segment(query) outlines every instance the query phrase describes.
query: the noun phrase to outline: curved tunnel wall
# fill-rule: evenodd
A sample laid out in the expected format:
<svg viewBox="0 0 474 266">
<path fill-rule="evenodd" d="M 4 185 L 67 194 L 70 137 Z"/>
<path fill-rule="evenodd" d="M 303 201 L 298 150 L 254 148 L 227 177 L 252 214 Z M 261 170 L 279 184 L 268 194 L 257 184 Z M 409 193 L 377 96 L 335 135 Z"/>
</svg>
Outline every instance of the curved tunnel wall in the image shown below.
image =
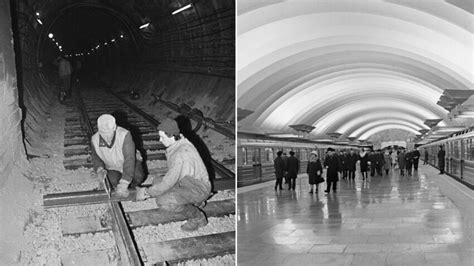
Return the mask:
<svg viewBox="0 0 474 266">
<path fill-rule="evenodd" d="M 24 113 L 24 138 L 27 154 L 41 155 L 41 136 L 51 102 L 57 99 L 58 85 L 57 71 L 51 62 L 61 53 L 47 35 L 53 29 L 59 34 L 55 37 L 71 49 L 64 49 L 63 54 L 82 52 L 87 45 L 73 47 L 81 39 L 70 39 L 84 32 L 72 24 L 87 23 L 76 16 L 76 20 L 72 19 L 74 12 L 95 12 L 110 17 L 110 29 L 90 33 L 94 39 L 90 43 L 99 43 L 115 36 L 117 40 L 115 46 L 97 50 L 89 56 L 69 58 L 72 62 L 78 59 L 83 62 L 83 71 L 89 78 L 100 81 L 99 86 L 110 87 L 119 91 L 134 89 L 141 92 L 144 97 L 154 93 L 178 104 L 185 103 L 194 108 L 201 109 L 205 115 L 217 120 L 233 120 L 234 113 L 235 39 L 235 4 L 233 0 L 219 1 L 192 1 L 193 7 L 176 15 L 171 15 L 172 11 L 189 2 L 172 0 L 150 2 L 138 1 L 113 1 L 105 3 L 101 1 L 34 1 L 22 0 L 17 2 L 13 9 L 16 15 L 17 68 L 19 73 L 19 101 Z M 39 25 L 34 15 L 38 11 L 43 25 Z M 143 30 L 138 27 L 147 21 L 152 24 Z M 123 41 L 118 39 L 119 33 L 124 35 Z"/>
<path fill-rule="evenodd" d="M 341 139 L 352 137 L 361 140 L 389 125 L 413 132 L 419 129 L 426 129 L 425 120 L 437 118 L 444 119 L 438 126 L 457 125 L 463 121 L 448 118 L 448 112 L 436 103 L 445 89 L 472 90 L 473 79 L 472 50 L 473 16 L 470 12 L 444 1 L 435 3 L 420 1 L 352 1 L 320 2 L 271 0 L 258 3 L 250 0 L 240 0 L 238 7 L 238 35 L 239 45 L 237 70 L 239 75 L 237 95 L 239 108 L 252 113 L 239 122 L 239 130 L 251 132 L 256 129 L 262 131 L 288 134 L 294 132 L 288 125 L 305 124 L 316 127 L 311 133 L 312 137 L 325 138 L 328 133 L 341 133 Z M 390 113 L 382 105 L 375 111 L 387 114 L 392 120 L 380 124 L 375 128 L 366 128 L 366 132 L 353 132 L 371 121 L 369 117 L 365 117 L 352 127 L 346 127 L 345 124 L 358 118 L 353 110 L 366 110 L 379 100 L 383 100 L 387 107 L 402 106 L 407 100 L 413 103 Z M 380 94 L 386 95 L 386 99 L 380 99 Z M 365 103 L 357 96 L 366 98 Z M 412 111 L 423 115 L 412 115 Z"/>
</svg>

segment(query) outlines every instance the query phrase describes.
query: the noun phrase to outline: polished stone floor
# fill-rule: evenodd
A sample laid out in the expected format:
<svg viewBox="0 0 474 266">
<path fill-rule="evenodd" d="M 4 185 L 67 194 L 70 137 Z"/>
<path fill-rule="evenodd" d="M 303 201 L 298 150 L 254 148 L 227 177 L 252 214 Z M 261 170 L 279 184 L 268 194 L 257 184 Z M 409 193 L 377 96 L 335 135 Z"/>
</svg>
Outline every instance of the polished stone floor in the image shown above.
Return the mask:
<svg viewBox="0 0 474 266">
<path fill-rule="evenodd" d="M 321 184 L 318 194 L 308 194 L 309 189 L 306 177 L 298 178 L 296 191 L 275 191 L 272 184 L 260 185 L 258 189 L 239 193 L 237 214 L 238 224 L 238 246 L 237 257 L 238 265 L 445 265 L 474 265 L 474 250 L 473 191 L 458 184 L 445 175 L 438 175 L 436 169 L 428 166 L 421 166 L 418 172 L 411 176 L 400 177 L 398 173 L 381 176 L 370 177 L 368 181 L 363 181 L 357 176 L 355 181 L 340 181 L 337 193 L 325 194 Z"/>
</svg>

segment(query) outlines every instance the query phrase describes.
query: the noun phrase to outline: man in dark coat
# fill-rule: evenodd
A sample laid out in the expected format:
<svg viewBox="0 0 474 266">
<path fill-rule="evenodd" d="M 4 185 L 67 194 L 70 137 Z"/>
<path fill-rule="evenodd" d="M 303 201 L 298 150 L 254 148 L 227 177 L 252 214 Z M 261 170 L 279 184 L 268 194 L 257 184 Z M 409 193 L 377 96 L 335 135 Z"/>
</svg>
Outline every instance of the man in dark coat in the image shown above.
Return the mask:
<svg viewBox="0 0 474 266">
<path fill-rule="evenodd" d="M 407 175 L 410 176 L 411 176 L 412 172 L 413 158 L 413 151 L 408 151 L 410 152 L 406 153 L 405 162 L 406 160 L 406 167 Z"/>
<path fill-rule="evenodd" d="M 384 157 L 382 151 L 379 149 L 376 154 L 377 160 L 376 169 L 377 175 L 381 176 L 382 174 L 382 170 L 384 163 Z"/>
<path fill-rule="evenodd" d="M 370 166 L 370 176 L 374 176 L 375 175 L 375 171 L 377 167 L 378 161 L 378 157 L 374 150 L 371 150 L 369 154 L 369 158 Z"/>
<path fill-rule="evenodd" d="M 275 191 L 278 187 L 281 191 L 283 189 L 282 186 L 282 180 L 284 176 L 285 166 L 285 165 L 281 156 L 283 152 L 282 151 L 278 151 L 277 154 L 277 156 L 274 161 L 275 177 L 276 175 Z"/>
<path fill-rule="evenodd" d="M 440 149 L 438 152 L 438 166 L 440 170 L 440 173 L 438 174 L 444 174 L 445 162 L 445 152 L 443 148 L 443 145 L 439 145 Z"/>
<path fill-rule="evenodd" d="M 288 157 L 287 162 L 287 167 L 288 175 L 287 173 L 288 178 L 289 186 L 288 190 L 292 189 L 295 190 L 296 185 L 296 181 L 297 175 L 299 171 L 299 160 L 295 157 L 294 156 L 295 153 L 292 151 L 290 151 L 290 157 Z"/>
<path fill-rule="evenodd" d="M 353 149 L 350 149 L 350 151 L 347 157 L 348 178 L 350 181 L 351 179 L 353 180 L 355 179 L 356 163 L 357 163 L 358 157 L 355 153 Z"/>
<path fill-rule="evenodd" d="M 398 159 L 398 163 L 400 171 L 400 175 L 403 176 L 404 176 L 404 172 L 406 165 L 406 154 L 404 149 L 402 148 L 401 148 L 397 157 Z"/>
<path fill-rule="evenodd" d="M 415 148 L 415 149 L 416 150 L 412 151 L 413 159 L 413 166 L 415 172 L 416 170 L 417 172 L 418 168 L 419 159 L 421 155 L 418 149 L 419 148 Z"/>
<path fill-rule="evenodd" d="M 347 178 L 348 174 L 348 166 L 347 164 L 348 156 L 345 150 L 342 150 L 342 151 L 339 157 L 340 161 L 340 165 L 342 173 L 342 177 L 344 181 Z"/>
<path fill-rule="evenodd" d="M 338 176 L 338 172 L 340 169 L 340 164 L 339 159 L 335 154 L 335 153 L 334 149 L 330 148 L 327 149 L 328 154 L 325 159 L 324 162 L 324 166 L 327 170 L 326 177 L 327 184 L 327 188 L 324 192 L 329 193 L 331 189 L 331 185 L 332 185 L 332 189 L 335 193 L 337 189 L 337 181 L 339 180 Z"/>
</svg>

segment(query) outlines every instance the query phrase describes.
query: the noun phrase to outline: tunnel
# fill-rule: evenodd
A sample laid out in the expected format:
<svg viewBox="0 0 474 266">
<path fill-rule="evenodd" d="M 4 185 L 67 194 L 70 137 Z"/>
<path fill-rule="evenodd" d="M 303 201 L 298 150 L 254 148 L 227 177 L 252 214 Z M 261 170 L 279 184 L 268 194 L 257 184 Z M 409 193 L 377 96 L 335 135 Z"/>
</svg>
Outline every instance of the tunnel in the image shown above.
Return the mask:
<svg viewBox="0 0 474 266">
<path fill-rule="evenodd" d="M 58 98 L 62 88 L 58 73 L 58 57 L 62 56 L 69 62 L 73 71 L 71 83 L 73 91 L 81 91 L 86 87 L 100 92 L 106 89 L 124 95 L 131 91 L 140 94 L 140 106 L 150 106 L 154 94 L 178 106 L 183 105 L 200 110 L 202 115 L 215 121 L 234 124 L 235 36 L 235 2 L 231 0 L 219 1 L 215 0 L 115 1 L 53 1 L 47 0 L 35 1 L 23 0 L 15 1 L 1 0 L 0 6 L 0 81 L 2 92 L 0 98 L 0 122 L 2 131 L 0 161 L 2 177 L 0 181 L 0 196 L 2 204 L 2 238 L 1 257 L 10 262 L 21 260 L 19 250 L 24 241 L 21 231 L 33 215 L 28 211 L 38 196 L 33 191 L 33 180 L 28 174 L 30 161 L 35 158 L 48 158 L 48 145 L 44 140 L 49 122 L 53 119 L 52 110 L 60 106 Z M 73 104 L 66 101 L 63 105 Z M 8 217 L 3 213 L 12 213 Z"/>
</svg>

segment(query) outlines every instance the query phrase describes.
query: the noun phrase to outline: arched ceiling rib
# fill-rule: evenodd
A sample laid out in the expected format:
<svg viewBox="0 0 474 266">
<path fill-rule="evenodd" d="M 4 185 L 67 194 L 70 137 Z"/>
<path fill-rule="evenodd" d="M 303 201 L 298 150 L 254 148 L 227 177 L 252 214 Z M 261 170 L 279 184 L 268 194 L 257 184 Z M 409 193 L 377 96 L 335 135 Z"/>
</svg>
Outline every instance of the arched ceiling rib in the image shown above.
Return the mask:
<svg viewBox="0 0 474 266">
<path fill-rule="evenodd" d="M 472 15 L 446 3 L 423 9 L 423 5 L 401 5 L 380 1 L 335 1 L 314 3 L 309 1 L 267 1 L 257 4 L 243 1 L 243 6 L 239 4 L 238 33 L 238 106 L 255 112 L 239 123 L 240 129 L 260 127 L 276 131 L 289 130 L 288 124 L 310 124 L 317 128 L 311 133 L 322 138 L 326 133 L 339 132 L 345 137 L 356 134 L 360 138 L 386 127 L 401 128 L 413 132 L 427 128 L 423 123 L 425 119 L 443 118 L 441 125 L 452 123 L 446 118 L 447 111 L 436 104 L 444 89 L 472 89 L 474 79 L 472 46 L 473 42 Z M 363 126 L 374 122 L 369 119 L 378 119 L 382 121 L 382 117 L 370 117 L 367 112 L 383 113 L 391 119 L 373 127 Z M 438 8 L 453 9 L 451 13 Z"/>
</svg>

